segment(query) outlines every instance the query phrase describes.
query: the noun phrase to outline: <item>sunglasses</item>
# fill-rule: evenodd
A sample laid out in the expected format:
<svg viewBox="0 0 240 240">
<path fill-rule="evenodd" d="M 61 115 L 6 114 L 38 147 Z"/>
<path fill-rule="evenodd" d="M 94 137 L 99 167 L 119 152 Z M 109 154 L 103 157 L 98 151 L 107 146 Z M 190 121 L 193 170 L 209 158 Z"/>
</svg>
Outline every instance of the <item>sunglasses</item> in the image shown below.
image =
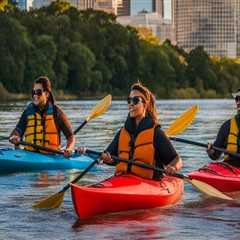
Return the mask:
<svg viewBox="0 0 240 240">
<path fill-rule="evenodd" d="M 37 90 L 32 90 L 32 98 L 34 95 L 41 96 L 42 96 L 43 92 L 43 90 L 41 89 L 35 89 Z"/>
<path fill-rule="evenodd" d="M 240 101 L 240 96 L 236 96 L 235 99 L 236 102 Z"/>
<path fill-rule="evenodd" d="M 139 96 L 134 96 L 132 97 L 128 97 L 127 100 L 128 104 L 131 104 L 136 105 L 140 102 L 143 102 L 143 99 Z"/>
</svg>

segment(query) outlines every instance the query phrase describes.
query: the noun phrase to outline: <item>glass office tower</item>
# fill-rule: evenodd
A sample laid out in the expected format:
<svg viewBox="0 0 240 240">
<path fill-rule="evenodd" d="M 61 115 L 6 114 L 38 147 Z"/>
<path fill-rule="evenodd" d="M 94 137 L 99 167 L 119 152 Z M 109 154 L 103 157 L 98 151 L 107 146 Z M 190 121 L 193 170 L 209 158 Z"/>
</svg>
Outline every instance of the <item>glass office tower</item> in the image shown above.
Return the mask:
<svg viewBox="0 0 240 240">
<path fill-rule="evenodd" d="M 197 46 L 203 46 L 210 55 L 223 56 L 236 57 L 239 53 L 239 32 L 240 0 L 173 0 L 173 18 L 175 30 L 175 35 L 177 44 L 187 50 L 191 50 Z"/>
</svg>

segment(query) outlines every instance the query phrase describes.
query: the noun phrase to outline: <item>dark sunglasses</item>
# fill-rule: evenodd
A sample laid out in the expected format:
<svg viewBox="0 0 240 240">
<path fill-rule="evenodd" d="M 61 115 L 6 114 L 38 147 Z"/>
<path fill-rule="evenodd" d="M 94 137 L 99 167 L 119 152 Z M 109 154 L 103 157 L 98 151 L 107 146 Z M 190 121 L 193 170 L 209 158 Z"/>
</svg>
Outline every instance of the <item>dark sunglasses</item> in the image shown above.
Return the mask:
<svg viewBox="0 0 240 240">
<path fill-rule="evenodd" d="M 128 104 L 131 104 L 136 105 L 140 102 L 143 102 L 143 99 L 139 96 L 134 96 L 132 97 L 128 97 L 127 100 Z"/>
<path fill-rule="evenodd" d="M 235 99 L 236 102 L 240 101 L 240 96 L 236 96 Z"/>
<path fill-rule="evenodd" d="M 41 96 L 42 96 L 43 92 L 43 90 L 41 89 L 35 89 L 37 90 L 32 90 L 32 98 L 34 95 Z"/>
</svg>

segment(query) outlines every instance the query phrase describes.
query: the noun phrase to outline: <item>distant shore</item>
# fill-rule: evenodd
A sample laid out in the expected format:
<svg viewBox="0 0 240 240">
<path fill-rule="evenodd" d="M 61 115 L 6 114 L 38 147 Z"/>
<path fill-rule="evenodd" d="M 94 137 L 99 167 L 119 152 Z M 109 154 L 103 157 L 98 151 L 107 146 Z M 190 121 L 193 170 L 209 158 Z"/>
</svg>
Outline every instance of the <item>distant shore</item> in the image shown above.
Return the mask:
<svg viewBox="0 0 240 240">
<path fill-rule="evenodd" d="M 56 100 L 91 100 L 100 99 L 107 95 L 108 94 L 112 94 L 114 100 L 125 100 L 127 95 L 125 93 L 113 92 L 99 92 L 95 93 L 89 92 L 80 92 L 76 94 L 65 92 L 62 90 L 55 90 L 54 93 Z M 198 94 L 195 89 L 186 88 L 184 89 L 175 89 L 169 97 L 169 98 L 158 96 L 157 95 L 157 99 L 213 99 L 228 98 L 231 96 L 219 96 L 216 92 L 210 91 L 206 91 L 205 94 Z M 4 102 L 13 101 L 20 101 L 29 100 L 31 96 L 29 95 L 31 94 L 21 93 L 12 93 L 6 90 L 0 82 L 0 101 Z"/>
</svg>

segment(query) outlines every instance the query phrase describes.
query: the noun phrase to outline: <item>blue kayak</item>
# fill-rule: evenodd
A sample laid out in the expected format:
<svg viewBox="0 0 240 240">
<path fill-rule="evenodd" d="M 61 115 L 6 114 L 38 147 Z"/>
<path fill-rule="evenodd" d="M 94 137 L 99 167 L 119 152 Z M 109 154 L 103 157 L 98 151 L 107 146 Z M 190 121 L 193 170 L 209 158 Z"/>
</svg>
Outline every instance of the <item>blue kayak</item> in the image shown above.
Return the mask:
<svg viewBox="0 0 240 240">
<path fill-rule="evenodd" d="M 14 149 L 6 148 L 4 149 L 0 149 L 0 174 L 4 174 L 8 173 L 19 172 L 35 171 L 48 170 L 72 169 L 85 169 L 90 163 L 96 159 L 96 157 L 85 156 L 77 154 L 73 154 L 70 158 L 66 158 L 62 155 L 54 154 L 43 154 L 24 150 L 20 149 Z"/>
</svg>

